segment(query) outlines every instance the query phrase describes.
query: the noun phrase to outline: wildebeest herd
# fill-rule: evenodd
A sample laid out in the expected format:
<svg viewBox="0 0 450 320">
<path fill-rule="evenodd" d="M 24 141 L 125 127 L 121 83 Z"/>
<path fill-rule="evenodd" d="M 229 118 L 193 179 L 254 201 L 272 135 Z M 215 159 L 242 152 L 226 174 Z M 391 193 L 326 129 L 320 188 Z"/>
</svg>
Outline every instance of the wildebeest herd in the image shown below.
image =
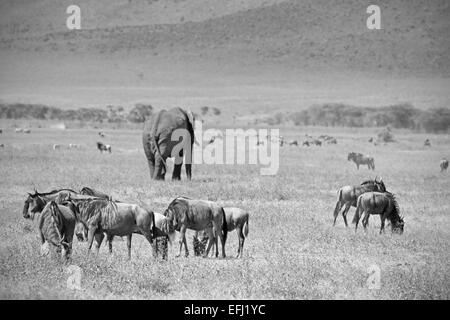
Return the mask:
<svg viewBox="0 0 450 320">
<path fill-rule="evenodd" d="M 163 215 L 141 205 L 113 200 L 111 196 L 93 189 L 86 187 L 79 192 L 69 189 L 60 189 L 45 193 L 34 192 L 29 194 L 24 204 L 23 213 L 23 218 L 35 219 L 38 214 L 38 230 L 42 247 L 46 242 L 54 247 L 58 253 L 67 258 L 71 254 L 74 235 L 81 241 L 87 240 L 89 253 L 95 240 L 95 246 L 97 254 L 105 236 L 108 244 L 110 253 L 112 253 L 112 241 L 115 236 L 127 237 L 128 258 L 131 258 L 131 241 L 133 233 L 143 235 L 152 246 L 154 258 L 161 251 L 163 259 L 167 259 L 168 246 L 175 238 L 175 231 L 179 232 L 180 245 L 178 257 L 181 253 L 183 243 L 185 247 L 185 256 L 189 255 L 185 233 L 188 228 L 205 234 L 200 242 L 204 242 L 207 234 L 208 246 L 203 256 L 207 257 L 214 244 L 216 249 L 215 257 L 218 257 L 218 238 L 222 246 L 221 257 L 226 258 L 225 247 L 228 232 L 236 229 L 239 241 L 237 257 L 242 257 L 244 242 L 249 232 L 249 215 L 245 210 L 238 208 L 225 208 L 216 203 L 211 201 L 191 199 L 186 197 L 178 197 L 171 202 Z M 195 252 L 203 252 L 204 248 L 198 249 L 198 245 L 194 244 Z M 43 249 L 43 254 L 49 252 Z"/>
</svg>

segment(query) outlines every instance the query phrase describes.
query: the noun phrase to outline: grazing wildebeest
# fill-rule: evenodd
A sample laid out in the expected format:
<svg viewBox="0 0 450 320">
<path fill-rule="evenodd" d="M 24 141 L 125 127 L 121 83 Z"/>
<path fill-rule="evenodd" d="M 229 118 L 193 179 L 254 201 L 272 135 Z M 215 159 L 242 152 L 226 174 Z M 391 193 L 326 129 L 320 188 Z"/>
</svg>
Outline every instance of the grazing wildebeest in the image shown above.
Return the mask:
<svg viewBox="0 0 450 320">
<path fill-rule="evenodd" d="M 79 149 L 80 147 L 80 145 L 71 143 L 69 145 L 69 149 Z"/>
<path fill-rule="evenodd" d="M 440 164 L 441 172 L 445 171 L 446 170 L 447 170 L 449 163 L 449 161 L 445 158 L 441 160 Z"/>
<path fill-rule="evenodd" d="M 75 226 L 77 221 L 75 213 L 67 207 L 60 205 L 53 201 L 51 201 L 46 204 L 41 213 L 39 220 L 38 227 L 42 248 L 46 241 L 55 247 L 58 254 L 61 253 L 64 258 L 70 257 Z"/>
<path fill-rule="evenodd" d="M 293 145 L 298 146 L 298 141 L 296 140 L 292 140 L 288 142 L 289 145 Z"/>
<path fill-rule="evenodd" d="M 98 132 L 98 135 L 103 138 L 105 137 L 105 134 L 102 132 Z"/>
<path fill-rule="evenodd" d="M 222 258 L 226 258 L 225 250 L 225 246 L 228 230 L 224 209 L 216 203 L 211 201 L 201 200 L 196 200 L 184 197 L 178 197 L 171 202 L 165 211 L 164 214 L 169 220 L 174 227 L 174 229 L 180 232 L 180 245 L 177 257 L 181 255 L 182 245 L 185 244 L 185 256 L 187 257 L 189 254 L 187 246 L 185 234 L 187 229 L 189 229 L 197 231 L 206 230 L 209 238 L 208 247 L 203 257 L 207 257 L 210 251 L 212 244 L 217 241 L 214 232 L 220 238 L 222 246 Z M 218 246 L 216 246 L 216 258 L 218 255 Z"/>
<path fill-rule="evenodd" d="M 3 148 L 4 148 L 4 144 L 2 143 L 1 145 L 0 143 L 0 147 Z"/>
<path fill-rule="evenodd" d="M 386 192 L 386 187 L 381 177 L 378 182 L 376 176 L 375 180 L 371 180 L 365 181 L 358 186 L 351 186 L 349 185 L 341 187 L 338 192 L 338 200 L 334 212 L 334 219 L 333 226 L 335 225 L 337 217 L 343 206 L 346 205 L 342 213 L 342 214 L 346 227 L 348 226 L 346 216 L 351 206 L 356 207 L 357 205 L 357 200 L 360 195 L 364 193 L 373 191 Z"/>
<path fill-rule="evenodd" d="M 61 147 L 61 145 L 57 144 L 53 144 L 53 150 L 59 150 Z"/>
<path fill-rule="evenodd" d="M 367 226 L 369 218 L 371 214 L 379 214 L 381 219 L 380 235 L 384 231 L 385 221 L 387 218 L 390 222 L 392 231 L 402 234 L 404 229 L 404 221 L 400 214 L 399 206 L 395 197 L 392 193 L 386 192 L 382 193 L 378 192 L 368 192 L 359 196 L 357 202 L 357 208 L 352 222 L 355 223 L 355 233 L 357 230 L 358 224 L 361 216 L 365 214 L 362 223 L 365 230 Z"/>
<path fill-rule="evenodd" d="M 303 146 L 308 146 L 309 147 L 310 146 L 310 142 L 308 141 L 304 141 L 303 144 Z"/>
<path fill-rule="evenodd" d="M 430 148 L 431 144 L 431 143 L 429 139 L 427 138 L 424 143 L 424 146 L 429 146 Z"/>
<path fill-rule="evenodd" d="M 156 258 L 161 250 L 162 254 L 162 258 L 166 260 L 168 257 L 168 243 L 172 244 L 175 239 L 175 231 L 168 218 L 167 218 L 161 213 L 154 212 L 155 220 L 155 229 L 153 249 L 153 254 Z"/>
<path fill-rule="evenodd" d="M 94 198 L 90 196 L 80 195 L 73 196 L 69 195 L 65 200 L 72 203 L 74 205 L 80 221 L 88 231 L 88 253 L 89 253 L 95 237 L 96 243 L 97 255 L 105 234 L 106 234 L 110 253 L 112 253 L 112 241 L 115 236 L 127 236 L 128 257 L 131 259 L 131 241 L 133 233 L 142 234 L 152 245 L 155 232 L 155 220 L 153 211 L 144 208 L 137 205 L 111 201 L 106 199 Z"/>
<path fill-rule="evenodd" d="M 107 152 L 111 153 L 111 145 L 108 145 L 101 142 L 97 142 L 97 147 L 100 152 L 103 153 L 103 151 L 109 151 Z"/>
<path fill-rule="evenodd" d="M 23 132 L 28 134 L 31 133 L 31 129 L 24 129 Z"/>
<path fill-rule="evenodd" d="M 348 161 L 352 161 L 356 164 L 358 171 L 360 165 L 367 165 L 369 170 L 371 170 L 369 169 L 375 170 L 374 158 L 369 156 L 366 156 L 360 153 L 358 153 L 352 152 L 348 154 Z"/>
</svg>

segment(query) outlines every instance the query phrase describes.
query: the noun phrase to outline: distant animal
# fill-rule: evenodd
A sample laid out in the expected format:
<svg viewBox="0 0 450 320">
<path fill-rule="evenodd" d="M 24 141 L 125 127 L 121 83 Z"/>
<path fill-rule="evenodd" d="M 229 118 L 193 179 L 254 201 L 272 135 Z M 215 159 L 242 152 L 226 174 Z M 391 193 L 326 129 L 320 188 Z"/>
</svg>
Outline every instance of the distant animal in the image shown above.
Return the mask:
<svg viewBox="0 0 450 320">
<path fill-rule="evenodd" d="M 67 207 L 57 204 L 53 201 L 49 201 L 43 209 L 39 218 L 38 227 L 42 248 L 43 248 L 45 241 L 56 248 L 56 252 L 66 258 L 70 257 L 72 250 L 72 244 L 75 226 L 76 224 L 76 217 L 73 211 Z"/>
<path fill-rule="evenodd" d="M 308 141 L 304 141 L 302 145 L 304 146 L 308 146 L 309 147 L 310 146 L 310 142 Z"/>
<path fill-rule="evenodd" d="M 108 151 L 110 154 L 112 150 L 111 149 L 111 145 L 104 144 L 101 142 L 97 142 L 97 147 L 100 152 L 103 153 L 103 151 Z"/>
<path fill-rule="evenodd" d="M 4 143 L 0 144 L 0 148 L 4 148 L 4 144 L 2 144 Z"/>
<path fill-rule="evenodd" d="M 357 208 L 352 222 L 355 223 L 355 232 L 357 231 L 358 223 L 361 217 L 364 215 L 362 222 L 364 229 L 367 227 L 369 218 L 371 214 L 376 214 L 380 215 L 381 220 L 380 235 L 384 230 L 386 218 L 391 222 L 391 231 L 402 234 L 404 230 L 404 219 L 400 215 L 400 210 L 396 198 L 392 193 L 386 192 L 383 193 L 379 192 L 368 192 L 359 196 L 357 202 Z"/>
<path fill-rule="evenodd" d="M 105 134 L 102 132 L 98 132 L 98 135 L 103 138 L 105 137 Z"/>
<path fill-rule="evenodd" d="M 449 163 L 449 161 L 448 160 L 444 158 L 444 159 L 441 160 L 440 164 L 441 172 L 445 171 L 446 170 L 447 170 Z"/>
<path fill-rule="evenodd" d="M 88 231 L 88 254 L 90 251 L 95 237 L 96 243 L 96 248 L 97 254 L 104 238 L 104 234 L 106 234 L 109 247 L 109 252 L 112 253 L 112 241 L 115 236 L 127 236 L 128 259 L 131 259 L 131 241 L 133 233 L 142 234 L 152 245 L 155 232 L 155 219 L 153 211 L 144 208 L 134 204 L 115 202 L 105 199 L 93 198 L 89 196 L 79 195 L 73 196 L 69 195 L 66 199 L 67 202 L 71 202 L 74 206 L 79 219 L 84 226 Z"/>
<path fill-rule="evenodd" d="M 426 139 L 424 143 L 424 146 L 429 146 L 430 148 L 431 144 L 431 143 L 429 139 Z"/>
<path fill-rule="evenodd" d="M 311 143 L 316 145 L 317 146 L 322 146 L 322 141 L 321 141 L 317 139 L 313 139 L 311 142 Z"/>
<path fill-rule="evenodd" d="M 2 128 L 1 130 L 0 128 L 0 134 L 4 133 L 3 132 Z"/>
<path fill-rule="evenodd" d="M 348 161 L 352 161 L 356 164 L 358 171 L 360 165 L 367 165 L 369 170 L 371 170 L 369 169 L 375 170 L 374 158 L 369 156 L 366 156 L 360 153 L 358 153 L 352 152 L 348 154 Z"/>
<path fill-rule="evenodd" d="M 357 200 L 360 195 L 367 192 L 375 191 L 382 192 L 387 192 L 386 187 L 381 177 L 378 182 L 376 176 L 374 180 L 368 180 L 361 183 L 361 185 L 353 186 L 348 185 L 341 187 L 338 191 L 338 200 L 335 207 L 334 214 L 334 219 L 333 226 L 335 226 L 337 217 L 338 217 L 339 213 L 343 207 L 342 215 L 346 228 L 348 225 L 346 216 L 351 206 L 356 207 L 357 205 Z"/>
<path fill-rule="evenodd" d="M 79 149 L 80 147 L 80 145 L 76 144 L 74 144 L 70 143 L 69 145 L 69 149 Z"/>
<path fill-rule="evenodd" d="M 373 137 L 370 137 L 368 141 L 369 142 L 371 143 L 374 142 L 374 141 Z"/>
<path fill-rule="evenodd" d="M 31 133 L 31 129 L 24 129 L 23 132 L 28 134 Z"/>
<path fill-rule="evenodd" d="M 23 131 L 23 129 L 21 128 L 16 128 L 15 131 L 17 133 L 22 133 Z"/>
<path fill-rule="evenodd" d="M 61 145 L 57 144 L 53 144 L 53 150 L 57 150 L 61 149 Z"/>
<path fill-rule="evenodd" d="M 173 173 L 172 174 L 172 180 L 181 180 L 181 168 L 183 164 L 183 156 L 186 156 L 185 166 L 187 179 L 190 180 L 192 175 L 192 155 L 193 145 L 195 141 L 194 130 L 195 117 L 193 113 L 178 107 L 167 110 L 162 110 L 155 114 L 145 122 L 142 138 L 143 145 L 149 168 L 151 179 L 160 180 L 164 180 L 167 171 L 166 160 L 171 157 L 175 157 Z M 179 136 L 174 137 L 174 133 Z M 175 149 L 176 154 L 172 154 Z M 175 148 L 183 147 L 179 149 Z"/>
<path fill-rule="evenodd" d="M 298 146 L 298 141 L 296 140 L 292 140 L 288 142 L 289 145 L 293 145 Z"/>
<path fill-rule="evenodd" d="M 164 212 L 164 216 L 168 218 L 170 222 L 180 234 L 180 243 L 179 252 L 177 256 L 181 256 L 182 245 L 184 244 L 186 258 L 189 254 L 187 246 L 185 234 L 187 229 L 198 231 L 206 230 L 209 238 L 208 246 L 203 256 L 203 257 L 207 257 L 213 243 L 217 243 L 217 236 L 220 238 L 222 246 L 222 258 L 225 258 L 225 246 L 228 230 L 224 209 L 216 203 L 211 201 L 201 200 L 196 200 L 185 197 L 177 197 L 172 201 Z M 216 258 L 218 255 L 218 247 L 216 244 Z"/>
</svg>

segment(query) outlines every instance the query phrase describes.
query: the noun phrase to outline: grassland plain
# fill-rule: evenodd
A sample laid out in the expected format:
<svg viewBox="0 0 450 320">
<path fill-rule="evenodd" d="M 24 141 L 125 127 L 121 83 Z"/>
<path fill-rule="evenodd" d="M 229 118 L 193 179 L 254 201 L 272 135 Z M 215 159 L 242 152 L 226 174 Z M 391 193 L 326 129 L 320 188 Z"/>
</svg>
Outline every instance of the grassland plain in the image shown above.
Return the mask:
<svg viewBox="0 0 450 320">
<path fill-rule="evenodd" d="M 414 134 L 407 131 L 394 131 L 397 143 L 375 146 L 366 141 L 376 133 L 376 129 L 345 129 L 284 127 L 280 133 L 287 138 L 302 141 L 305 133 L 316 135 L 328 133 L 338 138 L 338 144 L 310 148 L 289 146 L 280 148 L 280 168 L 277 176 L 259 176 L 259 167 L 247 165 L 194 165 L 192 181 L 164 182 L 151 181 L 141 144 L 141 130 L 106 130 L 105 142 L 112 144 L 113 154 L 101 154 L 96 150 L 97 130 L 65 130 L 33 129 L 32 134 L 17 134 L 11 129 L 4 130 L 0 138 L 5 147 L 0 150 L 0 298 L 7 299 L 106 299 L 348 299 L 448 299 L 450 295 L 450 217 L 450 173 L 439 173 L 439 162 L 442 157 L 449 157 L 450 136 Z M 194 257 L 190 232 L 188 238 L 191 255 L 187 258 L 174 258 L 177 245 L 171 248 L 169 262 L 157 261 L 152 258 L 150 245 L 140 235 L 134 235 L 131 262 L 126 259 L 126 243 L 116 238 L 112 257 L 103 245 L 98 256 L 86 256 L 85 244 L 74 241 L 74 250 L 71 263 L 80 266 L 83 271 L 81 290 L 67 289 L 67 265 L 49 257 L 40 257 L 36 228 L 33 222 L 22 218 L 22 208 L 26 193 L 36 187 L 40 192 L 64 186 L 78 190 L 84 186 L 89 186 L 112 194 L 114 198 L 131 202 L 144 202 L 156 211 L 162 212 L 172 198 L 181 195 L 217 201 L 223 205 L 244 207 L 250 211 L 250 233 L 245 245 L 243 259 L 232 259 L 237 250 L 237 238 L 234 232 L 229 234 L 226 259 L 203 258 Z M 389 190 L 396 194 L 406 223 L 404 235 L 392 235 L 389 230 L 383 235 L 378 234 L 380 222 L 377 216 L 371 217 L 368 233 L 345 227 L 340 216 L 336 227 L 332 227 L 332 215 L 339 187 L 346 184 L 356 184 L 377 174 L 382 176 Z M 376 171 L 357 168 L 345 158 L 349 150 L 371 154 L 375 157 Z M 374 265 L 381 269 L 380 289 L 368 289 L 369 268 Z M 52 150 L 53 143 L 65 145 L 76 143 L 82 145 L 81 149 Z M 432 148 L 422 147 L 426 137 L 431 138 Z"/>
</svg>

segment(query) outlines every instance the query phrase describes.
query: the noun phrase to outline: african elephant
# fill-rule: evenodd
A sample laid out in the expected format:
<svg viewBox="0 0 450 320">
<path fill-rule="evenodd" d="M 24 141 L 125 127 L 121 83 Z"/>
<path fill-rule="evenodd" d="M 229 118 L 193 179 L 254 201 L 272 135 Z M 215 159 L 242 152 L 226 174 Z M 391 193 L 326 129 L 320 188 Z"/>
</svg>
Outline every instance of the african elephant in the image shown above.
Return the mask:
<svg viewBox="0 0 450 320">
<path fill-rule="evenodd" d="M 175 157 L 174 167 L 172 177 L 173 180 L 180 180 L 181 176 L 181 169 L 183 162 L 183 154 L 186 153 L 186 161 L 185 166 L 187 177 L 190 181 L 191 177 L 192 149 L 194 141 L 194 116 L 192 112 L 183 110 L 182 108 L 177 107 L 167 110 L 162 110 L 157 113 L 150 119 L 145 122 L 143 136 L 143 146 L 148 162 L 151 178 L 157 180 L 164 180 L 166 171 L 166 159 L 170 157 Z"/>
</svg>

